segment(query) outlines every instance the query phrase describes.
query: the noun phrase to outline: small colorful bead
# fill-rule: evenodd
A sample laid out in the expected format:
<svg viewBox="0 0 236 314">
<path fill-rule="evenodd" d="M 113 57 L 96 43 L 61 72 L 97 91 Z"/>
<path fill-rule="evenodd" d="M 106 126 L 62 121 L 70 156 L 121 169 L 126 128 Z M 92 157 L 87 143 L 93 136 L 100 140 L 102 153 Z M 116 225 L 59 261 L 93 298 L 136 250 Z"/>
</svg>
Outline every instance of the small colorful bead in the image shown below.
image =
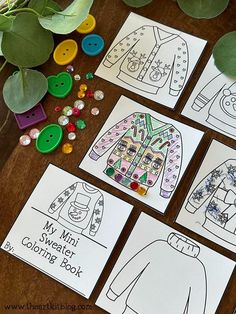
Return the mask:
<svg viewBox="0 0 236 314">
<path fill-rule="evenodd" d="M 55 112 L 59 112 L 63 109 L 59 106 L 56 106 L 54 109 Z"/>
<path fill-rule="evenodd" d="M 81 98 L 80 99 L 85 97 L 85 92 L 80 90 L 77 95 L 79 97 L 77 98 Z"/>
<path fill-rule="evenodd" d="M 66 144 L 63 144 L 62 148 L 62 152 L 65 154 L 70 154 L 73 150 L 73 148 L 72 144 L 68 143 L 64 143 Z"/>
<path fill-rule="evenodd" d="M 74 103 L 74 107 L 75 107 L 81 110 L 85 107 L 85 104 L 83 100 L 76 100 Z"/>
<path fill-rule="evenodd" d="M 113 176 L 115 172 L 115 170 L 114 169 L 110 167 L 111 168 L 107 168 L 106 170 L 106 174 L 109 176 Z"/>
<path fill-rule="evenodd" d="M 79 88 L 80 88 L 80 91 L 84 91 L 84 93 L 87 89 L 87 85 L 85 84 L 81 84 Z"/>
<path fill-rule="evenodd" d="M 136 182 L 131 182 L 130 184 L 130 188 L 135 191 L 137 191 L 139 186 L 140 185 Z"/>
<path fill-rule="evenodd" d="M 147 189 L 145 187 L 139 186 L 137 190 L 137 193 L 142 196 L 146 195 L 147 191 Z"/>
<path fill-rule="evenodd" d="M 100 112 L 98 108 L 96 107 L 95 107 L 91 109 L 91 114 L 95 116 L 99 115 Z"/>
<path fill-rule="evenodd" d="M 62 126 L 64 126 L 68 124 L 69 122 L 69 118 L 67 116 L 63 115 L 62 115 L 58 118 L 58 124 Z"/>
<path fill-rule="evenodd" d="M 37 139 L 39 135 L 40 131 L 36 128 L 34 128 L 30 130 L 29 135 L 31 139 Z"/>
<path fill-rule="evenodd" d="M 94 96 L 94 94 L 92 90 L 87 90 L 86 95 L 86 97 L 91 98 L 95 97 Z"/>
<path fill-rule="evenodd" d="M 116 174 L 115 176 L 115 180 L 118 182 L 120 182 L 122 180 L 123 176 L 120 174 Z"/>
<path fill-rule="evenodd" d="M 72 114 L 72 107 L 70 106 L 65 106 L 62 111 L 63 115 L 67 116 L 71 116 Z"/>
<path fill-rule="evenodd" d="M 77 81 L 81 80 L 81 76 L 79 74 L 75 74 L 74 76 L 74 80 Z"/>
<path fill-rule="evenodd" d="M 28 146 L 31 142 L 31 140 L 30 136 L 26 135 L 22 135 L 19 139 L 19 141 L 20 145 L 24 146 Z"/>
<path fill-rule="evenodd" d="M 70 73 L 74 72 L 74 67 L 72 65 L 68 65 L 66 68 L 66 70 L 69 74 Z"/>
<path fill-rule="evenodd" d="M 68 139 L 73 141 L 74 140 L 76 139 L 76 134 L 74 132 L 70 132 L 69 134 L 68 132 Z"/>
<path fill-rule="evenodd" d="M 87 74 L 86 72 L 86 79 L 88 80 L 92 80 L 94 78 L 94 74 L 92 72 L 88 72 Z"/>
<path fill-rule="evenodd" d="M 76 107 L 72 108 L 72 115 L 76 117 L 79 117 L 81 113 L 80 109 Z"/>
<path fill-rule="evenodd" d="M 96 90 L 94 93 L 94 99 L 98 101 L 102 100 L 103 98 L 104 100 L 104 92 L 100 90 Z"/>
<path fill-rule="evenodd" d="M 76 127 L 81 130 L 85 128 L 86 128 L 86 124 L 84 120 L 80 119 L 79 118 L 76 122 Z"/>
<path fill-rule="evenodd" d="M 74 123 L 70 122 L 66 125 L 66 130 L 69 132 L 74 132 L 76 129 L 76 127 Z"/>
</svg>

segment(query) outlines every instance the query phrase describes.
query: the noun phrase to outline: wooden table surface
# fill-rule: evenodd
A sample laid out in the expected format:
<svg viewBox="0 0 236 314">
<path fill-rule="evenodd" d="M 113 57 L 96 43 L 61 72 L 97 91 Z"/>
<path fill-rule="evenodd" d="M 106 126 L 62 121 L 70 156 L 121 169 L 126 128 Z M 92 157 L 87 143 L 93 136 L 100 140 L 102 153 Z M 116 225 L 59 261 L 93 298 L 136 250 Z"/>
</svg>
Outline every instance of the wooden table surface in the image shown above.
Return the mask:
<svg viewBox="0 0 236 314">
<path fill-rule="evenodd" d="M 32 310 L 28 311 L 16 310 L 8 310 L 4 307 L 9 304 L 44 304 L 48 302 L 60 304 L 90 305 L 90 309 L 77 311 L 76 313 L 103 313 L 105 312 L 94 305 L 97 298 L 123 247 L 126 240 L 132 229 L 139 214 L 142 210 L 155 218 L 166 223 L 219 253 L 236 260 L 235 254 L 175 223 L 174 220 L 181 207 L 192 180 L 200 165 L 212 138 L 219 140 L 226 144 L 236 148 L 235 141 L 208 129 L 180 115 L 181 111 L 196 83 L 211 53 L 213 45 L 223 34 L 236 29 L 236 0 L 231 0 L 228 9 L 218 17 L 210 20 L 199 20 L 188 17 L 179 9 L 175 1 L 171 0 L 154 0 L 149 6 L 132 10 L 141 15 L 207 40 L 208 44 L 188 84 L 175 109 L 171 110 L 99 78 L 89 81 L 89 85 L 93 90 L 100 89 L 105 92 L 105 99 L 98 104 L 95 100 L 86 100 L 86 107 L 81 114 L 87 123 L 87 128 L 81 132 L 77 132 L 78 136 L 74 144 L 73 154 L 66 155 L 61 152 L 61 147 L 51 154 L 43 155 L 37 152 L 33 144 L 27 147 L 18 146 L 18 139 L 22 132 L 17 127 L 12 113 L 9 114 L 2 98 L 0 100 L 0 125 L 3 125 L 0 134 L 0 160 L 1 172 L 0 189 L 1 193 L 0 200 L 1 207 L 0 216 L 0 242 L 2 243 L 8 232 L 32 191 L 49 163 L 53 163 L 71 173 L 78 176 L 97 186 L 134 205 L 134 209 L 110 258 L 89 300 L 87 300 L 71 290 L 2 250 L 0 250 L 0 258 L 1 262 L 0 271 L 0 313 L 55 313 L 51 311 Z M 111 111 L 122 94 L 144 105 L 153 110 L 206 132 L 204 138 L 174 195 L 164 216 L 160 214 L 104 182 L 76 167 L 86 152 Z M 97 23 L 96 32 L 104 37 L 107 50 L 132 8 L 123 4 L 122 0 L 95 0 L 90 12 L 96 17 Z M 58 115 L 53 111 L 56 105 L 64 106 L 72 104 L 76 98 L 77 90 L 75 85 L 71 94 L 65 99 L 57 99 L 47 94 L 42 102 L 48 117 L 47 123 L 56 122 Z M 217 313 L 232 314 L 236 306 L 236 272 L 234 272 L 218 308 Z M 79 55 L 73 63 L 76 71 L 83 75 L 90 71 L 95 71 L 105 52 L 96 57 L 88 57 L 79 50 Z M 40 68 L 46 75 L 58 73 L 66 68 L 56 65 L 51 57 L 49 61 Z M 55 44 L 66 37 L 76 39 L 79 43 L 82 37 L 75 32 L 67 36 L 55 36 Z M 1 74 L 1 86 L 13 69 L 9 64 Z M 100 107 L 100 115 L 96 117 L 90 116 L 90 109 L 96 105 Z M 46 122 L 38 124 L 39 129 L 46 125 Z M 54 312 L 62 313 L 70 313 L 67 311 L 61 310 Z"/>
</svg>

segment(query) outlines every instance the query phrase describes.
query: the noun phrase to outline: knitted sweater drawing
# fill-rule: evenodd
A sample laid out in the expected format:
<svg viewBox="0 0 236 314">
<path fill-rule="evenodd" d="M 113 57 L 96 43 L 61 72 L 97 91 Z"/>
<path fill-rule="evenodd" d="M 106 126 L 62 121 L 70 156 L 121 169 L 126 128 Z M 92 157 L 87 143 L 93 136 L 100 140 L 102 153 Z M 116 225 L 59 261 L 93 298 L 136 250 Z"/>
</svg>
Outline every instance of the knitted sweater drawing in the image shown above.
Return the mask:
<svg viewBox="0 0 236 314">
<path fill-rule="evenodd" d="M 111 283 L 106 295 L 110 300 L 115 301 L 132 284 L 132 288 L 128 295 L 126 302 L 125 314 L 150 314 L 154 313 L 171 314 L 181 314 L 185 313 L 194 314 L 204 314 L 205 310 L 207 294 L 207 283 L 205 267 L 198 258 L 201 249 L 193 242 L 184 236 L 176 233 L 170 233 L 167 240 L 156 240 L 145 247 L 130 259 L 119 272 Z M 172 266 L 167 265 L 166 261 L 173 261 Z"/>
<path fill-rule="evenodd" d="M 188 202 L 186 206 L 186 209 L 193 214 L 204 205 L 205 214 L 206 218 L 204 222 L 203 227 L 219 238 L 231 244 L 236 245 L 236 159 L 229 159 L 210 172 L 196 187 L 188 198 Z"/>
<path fill-rule="evenodd" d="M 103 213 L 104 201 L 102 193 L 97 189 L 91 186 L 86 183 L 81 182 L 77 182 L 70 186 L 56 197 L 56 198 L 51 204 L 48 211 L 52 214 L 59 211 L 58 221 L 60 224 L 73 231 L 81 234 L 85 229 L 89 228 L 89 233 L 91 236 L 95 236 L 100 226 L 102 219 Z"/>
<path fill-rule="evenodd" d="M 125 187 L 130 188 L 133 182 L 137 183 L 147 189 L 154 186 L 160 175 L 163 172 L 160 195 L 165 198 L 169 198 L 171 194 L 176 187 L 181 167 L 182 159 L 182 152 L 183 146 L 180 132 L 172 125 L 163 122 L 146 113 L 133 113 L 115 125 L 102 135 L 94 145 L 89 155 L 93 160 L 97 160 L 101 157 L 113 146 L 114 147 L 107 161 L 107 166 L 104 172 L 111 178 Z"/>
<path fill-rule="evenodd" d="M 169 90 L 169 94 L 173 96 L 178 96 L 184 85 L 188 71 L 189 57 L 188 49 L 186 41 L 178 35 L 167 32 L 156 26 L 144 25 L 131 33 L 118 42 L 107 54 L 103 63 L 103 65 L 110 68 L 115 64 L 123 57 L 125 57 L 120 67 L 120 71 L 117 78 L 126 83 L 140 90 L 153 94 L 157 94 L 158 90 L 165 85 L 170 77 Z"/>
</svg>

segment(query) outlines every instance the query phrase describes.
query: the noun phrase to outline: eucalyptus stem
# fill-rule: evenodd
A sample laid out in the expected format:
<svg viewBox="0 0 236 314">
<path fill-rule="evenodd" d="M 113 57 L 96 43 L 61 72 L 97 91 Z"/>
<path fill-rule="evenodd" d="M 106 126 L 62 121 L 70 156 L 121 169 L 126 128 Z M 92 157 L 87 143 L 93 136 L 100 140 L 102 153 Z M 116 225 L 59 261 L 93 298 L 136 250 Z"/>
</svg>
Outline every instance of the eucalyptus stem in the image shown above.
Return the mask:
<svg viewBox="0 0 236 314">
<path fill-rule="evenodd" d="M 14 9 L 9 11 L 3 14 L 6 16 L 9 15 L 13 13 L 22 12 L 31 12 L 35 14 L 39 17 L 41 17 L 41 16 L 38 12 L 33 9 L 29 8 L 17 8 L 19 9 Z"/>
<path fill-rule="evenodd" d="M 3 70 L 7 63 L 7 60 L 5 60 L 3 64 L 2 64 L 0 68 L 0 72 Z"/>
</svg>

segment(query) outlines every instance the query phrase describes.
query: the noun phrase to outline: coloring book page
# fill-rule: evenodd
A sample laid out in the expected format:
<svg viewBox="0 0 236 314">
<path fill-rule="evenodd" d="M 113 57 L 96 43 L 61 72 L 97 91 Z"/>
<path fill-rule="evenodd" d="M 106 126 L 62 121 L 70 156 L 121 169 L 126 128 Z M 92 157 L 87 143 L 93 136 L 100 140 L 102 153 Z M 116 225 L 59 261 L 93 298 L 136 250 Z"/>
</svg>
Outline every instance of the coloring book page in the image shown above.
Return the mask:
<svg viewBox="0 0 236 314">
<path fill-rule="evenodd" d="M 236 150 L 229 147 L 215 140 L 213 140 L 198 172 L 194 180 L 187 196 L 184 202 L 177 219 L 178 223 L 186 227 L 212 241 L 236 253 Z"/>
<path fill-rule="evenodd" d="M 79 167 L 94 175 L 115 187 L 157 210 L 162 213 L 164 213 L 169 202 L 200 141 L 203 135 L 203 132 L 153 111 L 128 98 L 121 96 L 119 100 L 80 164 Z"/>
<path fill-rule="evenodd" d="M 131 205 L 80 179 L 60 169 L 53 165 L 49 165 L 18 217 L 6 238 L 2 244 L 1 248 L 36 268 L 85 297 L 89 297 L 111 253 L 132 209 Z"/>
<path fill-rule="evenodd" d="M 164 105 L 170 108 L 174 108 L 190 77 L 207 42 L 201 39 L 143 17 L 134 13 L 130 13 L 104 58 L 96 71 L 96 75 L 106 80 L 147 98 Z"/>
<path fill-rule="evenodd" d="M 96 303 L 100 307 L 113 314 L 149 314 L 153 313 L 170 314 L 214 314 L 226 287 L 235 266 L 235 262 L 211 250 L 183 234 L 145 214 L 141 213 L 127 242 L 106 283 Z"/>
<path fill-rule="evenodd" d="M 182 112 L 183 115 L 212 129 L 236 140 L 236 78 L 230 78 L 219 71 L 214 64 L 213 56 L 211 56 L 200 78 L 193 91 Z"/>
</svg>

